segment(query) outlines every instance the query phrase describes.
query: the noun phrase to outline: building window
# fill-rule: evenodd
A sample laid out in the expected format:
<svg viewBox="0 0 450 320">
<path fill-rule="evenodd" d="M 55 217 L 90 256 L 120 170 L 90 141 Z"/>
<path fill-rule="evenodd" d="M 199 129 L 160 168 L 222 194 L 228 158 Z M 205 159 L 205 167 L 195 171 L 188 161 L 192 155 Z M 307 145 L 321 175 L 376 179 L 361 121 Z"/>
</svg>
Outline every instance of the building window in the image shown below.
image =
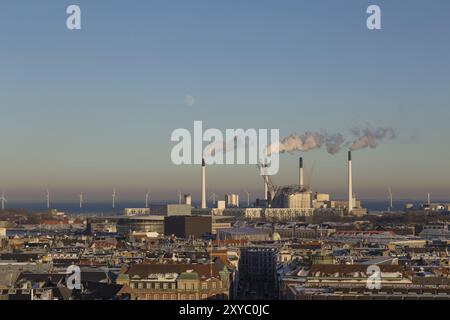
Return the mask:
<svg viewBox="0 0 450 320">
<path fill-rule="evenodd" d="M 155 294 L 154 296 L 154 300 L 159 300 L 159 294 Z"/>
<path fill-rule="evenodd" d="M 151 289 L 152 284 L 150 282 L 146 284 L 146 288 L 149 289 Z"/>
<path fill-rule="evenodd" d="M 164 290 L 168 289 L 168 283 L 164 283 L 163 285 L 163 289 L 166 289 Z"/>
<path fill-rule="evenodd" d="M 176 294 L 172 294 L 171 297 L 172 300 L 176 300 L 176 296 L 177 298 Z"/>
<path fill-rule="evenodd" d="M 159 289 L 160 288 L 160 284 L 159 283 L 155 283 L 155 289 Z"/>
<path fill-rule="evenodd" d="M 140 282 L 138 284 L 138 289 L 142 289 L 143 288 L 143 284 L 144 283 Z"/>
<path fill-rule="evenodd" d="M 163 294 L 163 300 L 168 300 L 168 295 L 167 294 Z"/>
<path fill-rule="evenodd" d="M 202 285 L 202 290 L 204 290 L 208 289 L 207 283 L 205 282 L 203 282 Z"/>
<path fill-rule="evenodd" d="M 171 287 L 172 289 L 176 289 L 176 284 L 174 283 L 172 283 Z"/>
<path fill-rule="evenodd" d="M 130 282 L 130 287 L 133 289 L 137 288 L 136 287 L 135 283 L 133 281 L 131 284 Z"/>
<path fill-rule="evenodd" d="M 202 294 L 201 297 L 203 299 L 207 299 L 207 294 Z"/>
<path fill-rule="evenodd" d="M 215 289 L 216 289 L 216 282 L 212 282 L 212 288 Z"/>
<path fill-rule="evenodd" d="M 195 290 L 195 283 L 192 283 L 191 286 L 191 290 Z"/>
</svg>

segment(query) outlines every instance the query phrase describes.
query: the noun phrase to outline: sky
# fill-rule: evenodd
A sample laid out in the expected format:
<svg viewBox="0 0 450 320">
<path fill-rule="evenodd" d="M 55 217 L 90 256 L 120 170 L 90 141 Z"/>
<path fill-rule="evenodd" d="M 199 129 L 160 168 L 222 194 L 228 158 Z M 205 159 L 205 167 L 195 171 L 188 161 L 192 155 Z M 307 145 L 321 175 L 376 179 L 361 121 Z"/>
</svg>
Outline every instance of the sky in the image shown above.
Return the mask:
<svg viewBox="0 0 450 320">
<path fill-rule="evenodd" d="M 47 188 L 61 200 L 75 199 L 81 190 L 92 199 L 110 199 L 113 187 L 121 199 L 141 199 L 149 189 L 154 199 L 176 199 L 179 191 L 199 197 L 200 167 L 192 165 L 175 166 L 171 161 L 171 133 L 178 128 L 193 130 L 194 120 L 200 120 L 208 128 L 279 128 L 281 136 L 308 131 L 340 132 L 349 137 L 353 127 L 392 127 L 398 138 L 380 143 L 376 149 L 357 150 L 353 156 L 354 191 L 361 199 L 386 199 L 388 186 L 397 198 L 424 199 L 428 191 L 436 198 L 450 200 L 449 139 L 450 99 L 450 2 L 446 0 L 423 1 L 245 0 L 214 1 L 208 0 L 130 1 L 0 0 L 0 187 L 12 201 L 42 199 Z M 297 157 L 304 156 L 307 183 L 316 191 L 331 193 L 333 198 L 345 198 L 347 178 L 346 153 L 344 149 L 333 156 L 322 150 L 281 154 L 280 172 L 271 179 L 278 185 L 297 183 Z M 254 197 L 262 197 L 262 179 L 254 165 L 215 166 L 207 167 L 207 194 L 240 193 L 243 199 L 248 189 Z M 80 5 L 82 15 L 82 30 L 66 29 L 66 8 L 72 4 Z M 382 13 L 382 30 L 368 30 L 366 9 L 371 4 L 379 5 Z"/>
</svg>

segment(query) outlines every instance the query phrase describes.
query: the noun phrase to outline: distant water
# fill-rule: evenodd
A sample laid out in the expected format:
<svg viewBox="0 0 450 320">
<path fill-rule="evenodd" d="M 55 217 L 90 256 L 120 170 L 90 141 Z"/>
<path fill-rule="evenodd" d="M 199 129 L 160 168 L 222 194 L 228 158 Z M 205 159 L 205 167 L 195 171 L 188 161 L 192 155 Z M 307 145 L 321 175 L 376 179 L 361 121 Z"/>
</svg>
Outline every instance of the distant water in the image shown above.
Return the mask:
<svg viewBox="0 0 450 320">
<path fill-rule="evenodd" d="M 55 202 L 50 204 L 50 209 L 55 209 L 66 214 L 81 215 L 118 215 L 122 214 L 125 208 L 144 208 L 145 204 L 138 202 L 117 202 L 114 209 L 110 202 L 99 202 L 85 203 L 81 209 L 78 202 Z M 25 202 L 21 203 L 8 203 L 7 208 L 20 209 L 24 209 L 31 212 L 44 212 L 48 211 L 46 203 L 40 203 Z M 149 205 L 150 209 L 160 208 L 163 203 L 156 202 Z"/>
<path fill-rule="evenodd" d="M 93 202 L 85 203 L 81 209 L 78 202 L 57 202 L 51 203 L 51 209 L 56 209 L 65 213 L 77 215 L 81 214 L 86 215 L 117 215 L 122 214 L 125 208 L 144 208 L 146 203 L 129 201 L 127 202 L 117 202 L 115 207 L 113 210 L 111 202 Z M 46 203 L 33 203 L 29 202 L 17 203 L 9 202 L 7 208 L 24 209 L 33 212 L 43 212 L 47 211 Z M 362 205 L 371 212 L 386 211 L 389 205 L 388 201 L 384 200 L 362 200 Z M 412 203 L 417 209 L 424 201 L 410 200 L 393 201 L 393 210 L 402 210 L 407 203 Z M 177 203 L 174 201 L 155 201 L 149 204 L 151 210 L 160 208 L 163 205 L 167 203 Z M 435 202 L 441 202 L 445 203 L 450 201 L 432 201 Z M 194 202 L 193 205 L 199 205 L 199 203 Z M 207 204 L 212 207 L 212 203 Z"/>
<path fill-rule="evenodd" d="M 362 206 L 368 209 L 369 212 L 374 212 L 387 211 L 390 204 L 389 201 L 385 200 L 365 200 L 367 201 L 362 200 Z M 397 211 L 402 210 L 404 209 L 406 204 L 413 204 L 415 209 L 419 208 L 420 205 L 424 203 L 423 201 L 411 200 L 399 200 L 397 201 L 393 201 L 393 206 L 392 211 Z"/>
</svg>

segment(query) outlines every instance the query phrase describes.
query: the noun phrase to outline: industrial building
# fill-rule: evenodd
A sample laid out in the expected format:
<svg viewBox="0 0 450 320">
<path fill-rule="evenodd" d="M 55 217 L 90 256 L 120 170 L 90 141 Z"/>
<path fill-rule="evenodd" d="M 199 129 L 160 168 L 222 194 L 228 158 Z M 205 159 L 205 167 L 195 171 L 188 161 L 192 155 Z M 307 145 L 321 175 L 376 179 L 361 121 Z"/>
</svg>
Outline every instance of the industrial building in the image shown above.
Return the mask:
<svg viewBox="0 0 450 320">
<path fill-rule="evenodd" d="M 301 209 L 308 209 L 312 208 L 312 192 L 306 188 L 298 185 L 292 185 L 288 186 L 285 186 L 279 189 L 271 203 L 273 208 L 278 208 Z"/>
<path fill-rule="evenodd" d="M 225 199 L 226 207 L 231 208 L 235 207 L 239 207 L 239 195 L 235 194 L 227 194 L 226 196 L 225 194 Z"/>
</svg>

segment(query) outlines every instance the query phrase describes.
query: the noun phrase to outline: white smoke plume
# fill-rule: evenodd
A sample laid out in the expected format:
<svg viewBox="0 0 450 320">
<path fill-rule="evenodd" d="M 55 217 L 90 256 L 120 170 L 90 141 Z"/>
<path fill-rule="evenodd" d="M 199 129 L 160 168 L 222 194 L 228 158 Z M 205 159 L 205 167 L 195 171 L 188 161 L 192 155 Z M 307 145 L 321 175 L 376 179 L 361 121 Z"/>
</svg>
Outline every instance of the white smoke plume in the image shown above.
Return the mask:
<svg viewBox="0 0 450 320">
<path fill-rule="evenodd" d="M 313 132 L 306 132 L 304 135 L 292 134 L 287 137 L 283 139 L 278 143 L 279 153 L 292 152 L 299 151 L 304 152 L 325 147 L 328 153 L 333 154 L 338 153 L 344 141 L 342 134 L 332 134 Z M 275 148 L 273 145 L 268 148 L 268 153 L 271 154 Z"/>
<path fill-rule="evenodd" d="M 327 135 L 325 139 L 326 147 L 328 153 L 333 155 L 339 152 L 343 143 L 345 142 L 344 138 L 342 134 L 338 133 L 339 134 Z"/>
<path fill-rule="evenodd" d="M 367 148 L 372 148 L 372 149 L 377 147 L 380 141 L 386 140 L 390 140 L 395 139 L 397 135 L 394 129 L 390 127 L 379 127 L 374 129 L 368 127 L 363 129 L 357 128 L 352 129 L 352 133 L 356 136 L 356 140 L 354 140 L 350 147 L 351 152 L 352 151 Z"/>
</svg>

